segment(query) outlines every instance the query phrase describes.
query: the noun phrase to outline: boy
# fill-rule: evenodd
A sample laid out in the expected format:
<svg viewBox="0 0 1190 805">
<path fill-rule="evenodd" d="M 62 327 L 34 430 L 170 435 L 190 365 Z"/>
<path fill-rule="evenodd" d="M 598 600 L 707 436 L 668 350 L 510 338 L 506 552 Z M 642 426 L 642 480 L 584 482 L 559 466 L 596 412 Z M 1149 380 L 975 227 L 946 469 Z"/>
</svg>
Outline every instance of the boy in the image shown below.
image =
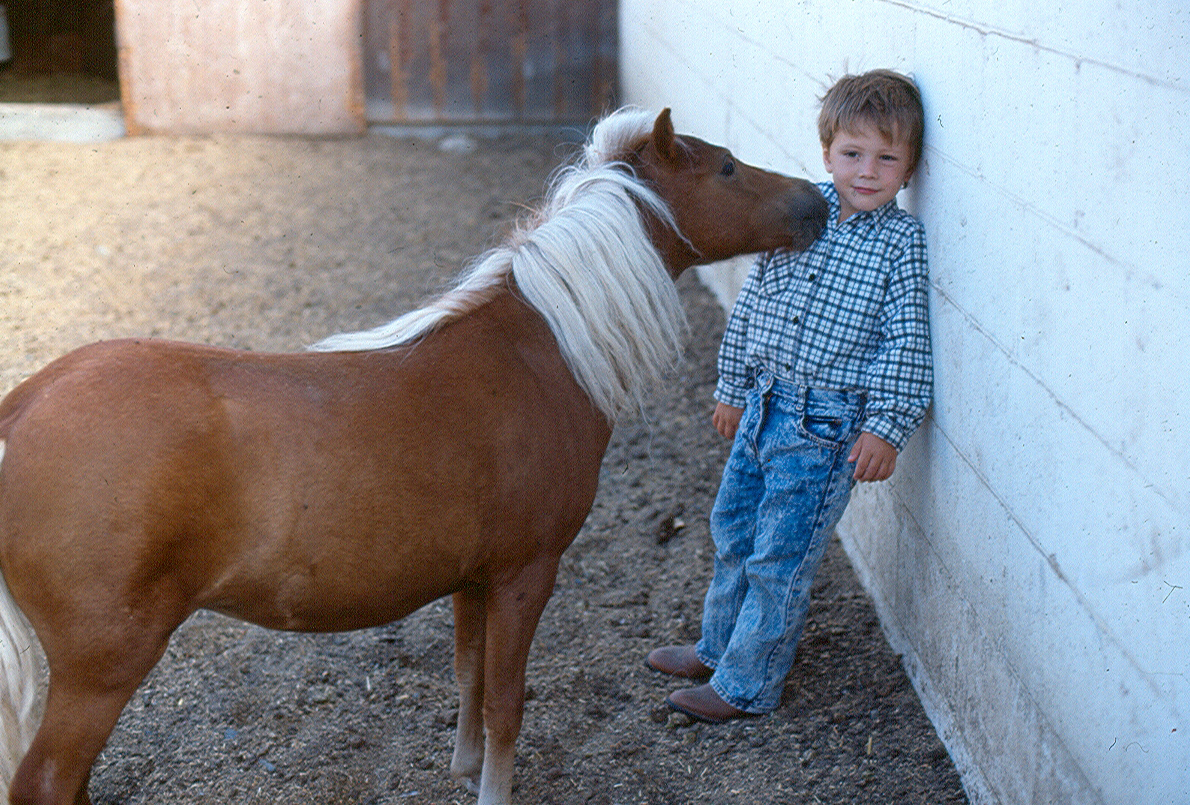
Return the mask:
<svg viewBox="0 0 1190 805">
<path fill-rule="evenodd" d="M 827 228 L 807 251 L 766 253 L 757 260 L 738 297 L 721 346 L 714 427 L 734 442 L 710 519 L 715 550 L 714 575 L 705 599 L 701 638 L 696 645 L 659 648 L 648 654 L 647 665 L 666 674 L 709 682 L 670 694 L 667 705 L 700 721 L 716 723 L 776 709 L 807 611 L 812 581 L 834 527 L 845 509 L 853 483 L 886 480 L 893 472 L 898 452 L 922 421 L 932 395 L 932 366 L 927 317 L 927 269 L 924 231 L 918 221 L 898 208 L 894 196 L 906 185 L 921 157 L 924 115 L 918 89 L 908 78 L 888 70 L 841 78 L 824 97 L 818 123 L 824 163 L 833 181 L 819 185 L 831 207 Z"/>
</svg>

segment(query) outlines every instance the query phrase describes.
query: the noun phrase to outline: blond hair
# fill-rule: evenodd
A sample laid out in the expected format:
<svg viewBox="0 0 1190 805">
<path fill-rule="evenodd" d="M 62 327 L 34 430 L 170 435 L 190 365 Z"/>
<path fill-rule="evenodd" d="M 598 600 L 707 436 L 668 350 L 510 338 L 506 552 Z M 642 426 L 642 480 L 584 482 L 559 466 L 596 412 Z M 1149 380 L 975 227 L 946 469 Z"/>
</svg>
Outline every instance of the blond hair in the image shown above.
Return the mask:
<svg viewBox="0 0 1190 805">
<path fill-rule="evenodd" d="M 879 68 L 860 75 L 847 75 L 837 81 L 824 96 L 818 122 L 819 137 L 824 148 L 829 148 L 839 131 L 855 132 L 862 126 L 873 126 L 887 139 L 894 142 L 903 141 L 909 143 L 911 155 L 910 175 L 921 160 L 924 130 L 924 111 L 919 90 L 911 79 L 894 71 Z"/>
</svg>

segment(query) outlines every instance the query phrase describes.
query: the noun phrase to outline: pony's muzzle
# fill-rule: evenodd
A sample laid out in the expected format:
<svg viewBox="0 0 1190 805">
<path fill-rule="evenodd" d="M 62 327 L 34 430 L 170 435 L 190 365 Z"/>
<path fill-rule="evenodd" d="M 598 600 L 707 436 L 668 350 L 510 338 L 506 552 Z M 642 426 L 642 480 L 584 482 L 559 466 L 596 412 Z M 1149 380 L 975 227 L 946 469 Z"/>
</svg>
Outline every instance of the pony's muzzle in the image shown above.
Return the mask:
<svg viewBox="0 0 1190 805">
<path fill-rule="evenodd" d="M 810 247 L 827 223 L 828 205 L 821 193 L 815 185 L 804 180 L 795 180 L 795 185 L 791 193 L 787 214 L 793 249 L 800 250 Z"/>
</svg>

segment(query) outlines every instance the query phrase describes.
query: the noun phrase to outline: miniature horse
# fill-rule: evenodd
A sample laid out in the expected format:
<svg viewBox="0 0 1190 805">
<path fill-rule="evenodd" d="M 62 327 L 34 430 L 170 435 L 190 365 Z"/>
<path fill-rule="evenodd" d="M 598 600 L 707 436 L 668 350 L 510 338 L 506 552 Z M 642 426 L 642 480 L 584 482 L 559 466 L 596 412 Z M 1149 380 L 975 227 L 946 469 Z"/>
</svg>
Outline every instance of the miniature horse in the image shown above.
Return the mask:
<svg viewBox="0 0 1190 805">
<path fill-rule="evenodd" d="M 70 352 L 24 382 L 0 403 L 0 591 L 0 715 L 12 804 L 85 805 L 91 765 L 135 689 L 162 655 L 172 631 L 197 609 L 207 608 L 271 628 L 308 631 L 347 630 L 385 624 L 447 594 L 453 595 L 460 708 L 451 774 L 477 786 L 479 805 L 510 803 L 516 737 L 522 722 L 526 656 L 561 558 L 589 512 L 614 419 L 673 364 L 685 319 L 671 279 L 689 266 L 758 250 L 808 247 L 825 223 L 825 204 L 813 185 L 739 164 L 726 150 L 673 132 L 669 109 L 659 115 L 628 109 L 601 120 L 578 163 L 560 173 L 541 212 L 436 302 L 373 331 L 335 336 L 300 354 L 262 354 L 148 339 L 101 342 Z"/>
</svg>

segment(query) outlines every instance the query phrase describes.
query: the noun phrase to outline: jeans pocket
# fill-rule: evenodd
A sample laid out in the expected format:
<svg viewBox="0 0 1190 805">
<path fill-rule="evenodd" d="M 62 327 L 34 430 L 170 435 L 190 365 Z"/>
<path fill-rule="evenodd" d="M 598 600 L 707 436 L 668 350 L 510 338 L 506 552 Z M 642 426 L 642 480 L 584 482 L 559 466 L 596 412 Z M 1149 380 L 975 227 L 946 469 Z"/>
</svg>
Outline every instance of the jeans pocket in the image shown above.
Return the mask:
<svg viewBox="0 0 1190 805">
<path fill-rule="evenodd" d="M 846 446 L 851 439 L 853 428 L 853 421 L 847 417 L 816 414 L 812 413 L 804 413 L 799 422 L 799 430 L 804 437 L 812 441 L 834 449 L 840 449 Z"/>
</svg>

